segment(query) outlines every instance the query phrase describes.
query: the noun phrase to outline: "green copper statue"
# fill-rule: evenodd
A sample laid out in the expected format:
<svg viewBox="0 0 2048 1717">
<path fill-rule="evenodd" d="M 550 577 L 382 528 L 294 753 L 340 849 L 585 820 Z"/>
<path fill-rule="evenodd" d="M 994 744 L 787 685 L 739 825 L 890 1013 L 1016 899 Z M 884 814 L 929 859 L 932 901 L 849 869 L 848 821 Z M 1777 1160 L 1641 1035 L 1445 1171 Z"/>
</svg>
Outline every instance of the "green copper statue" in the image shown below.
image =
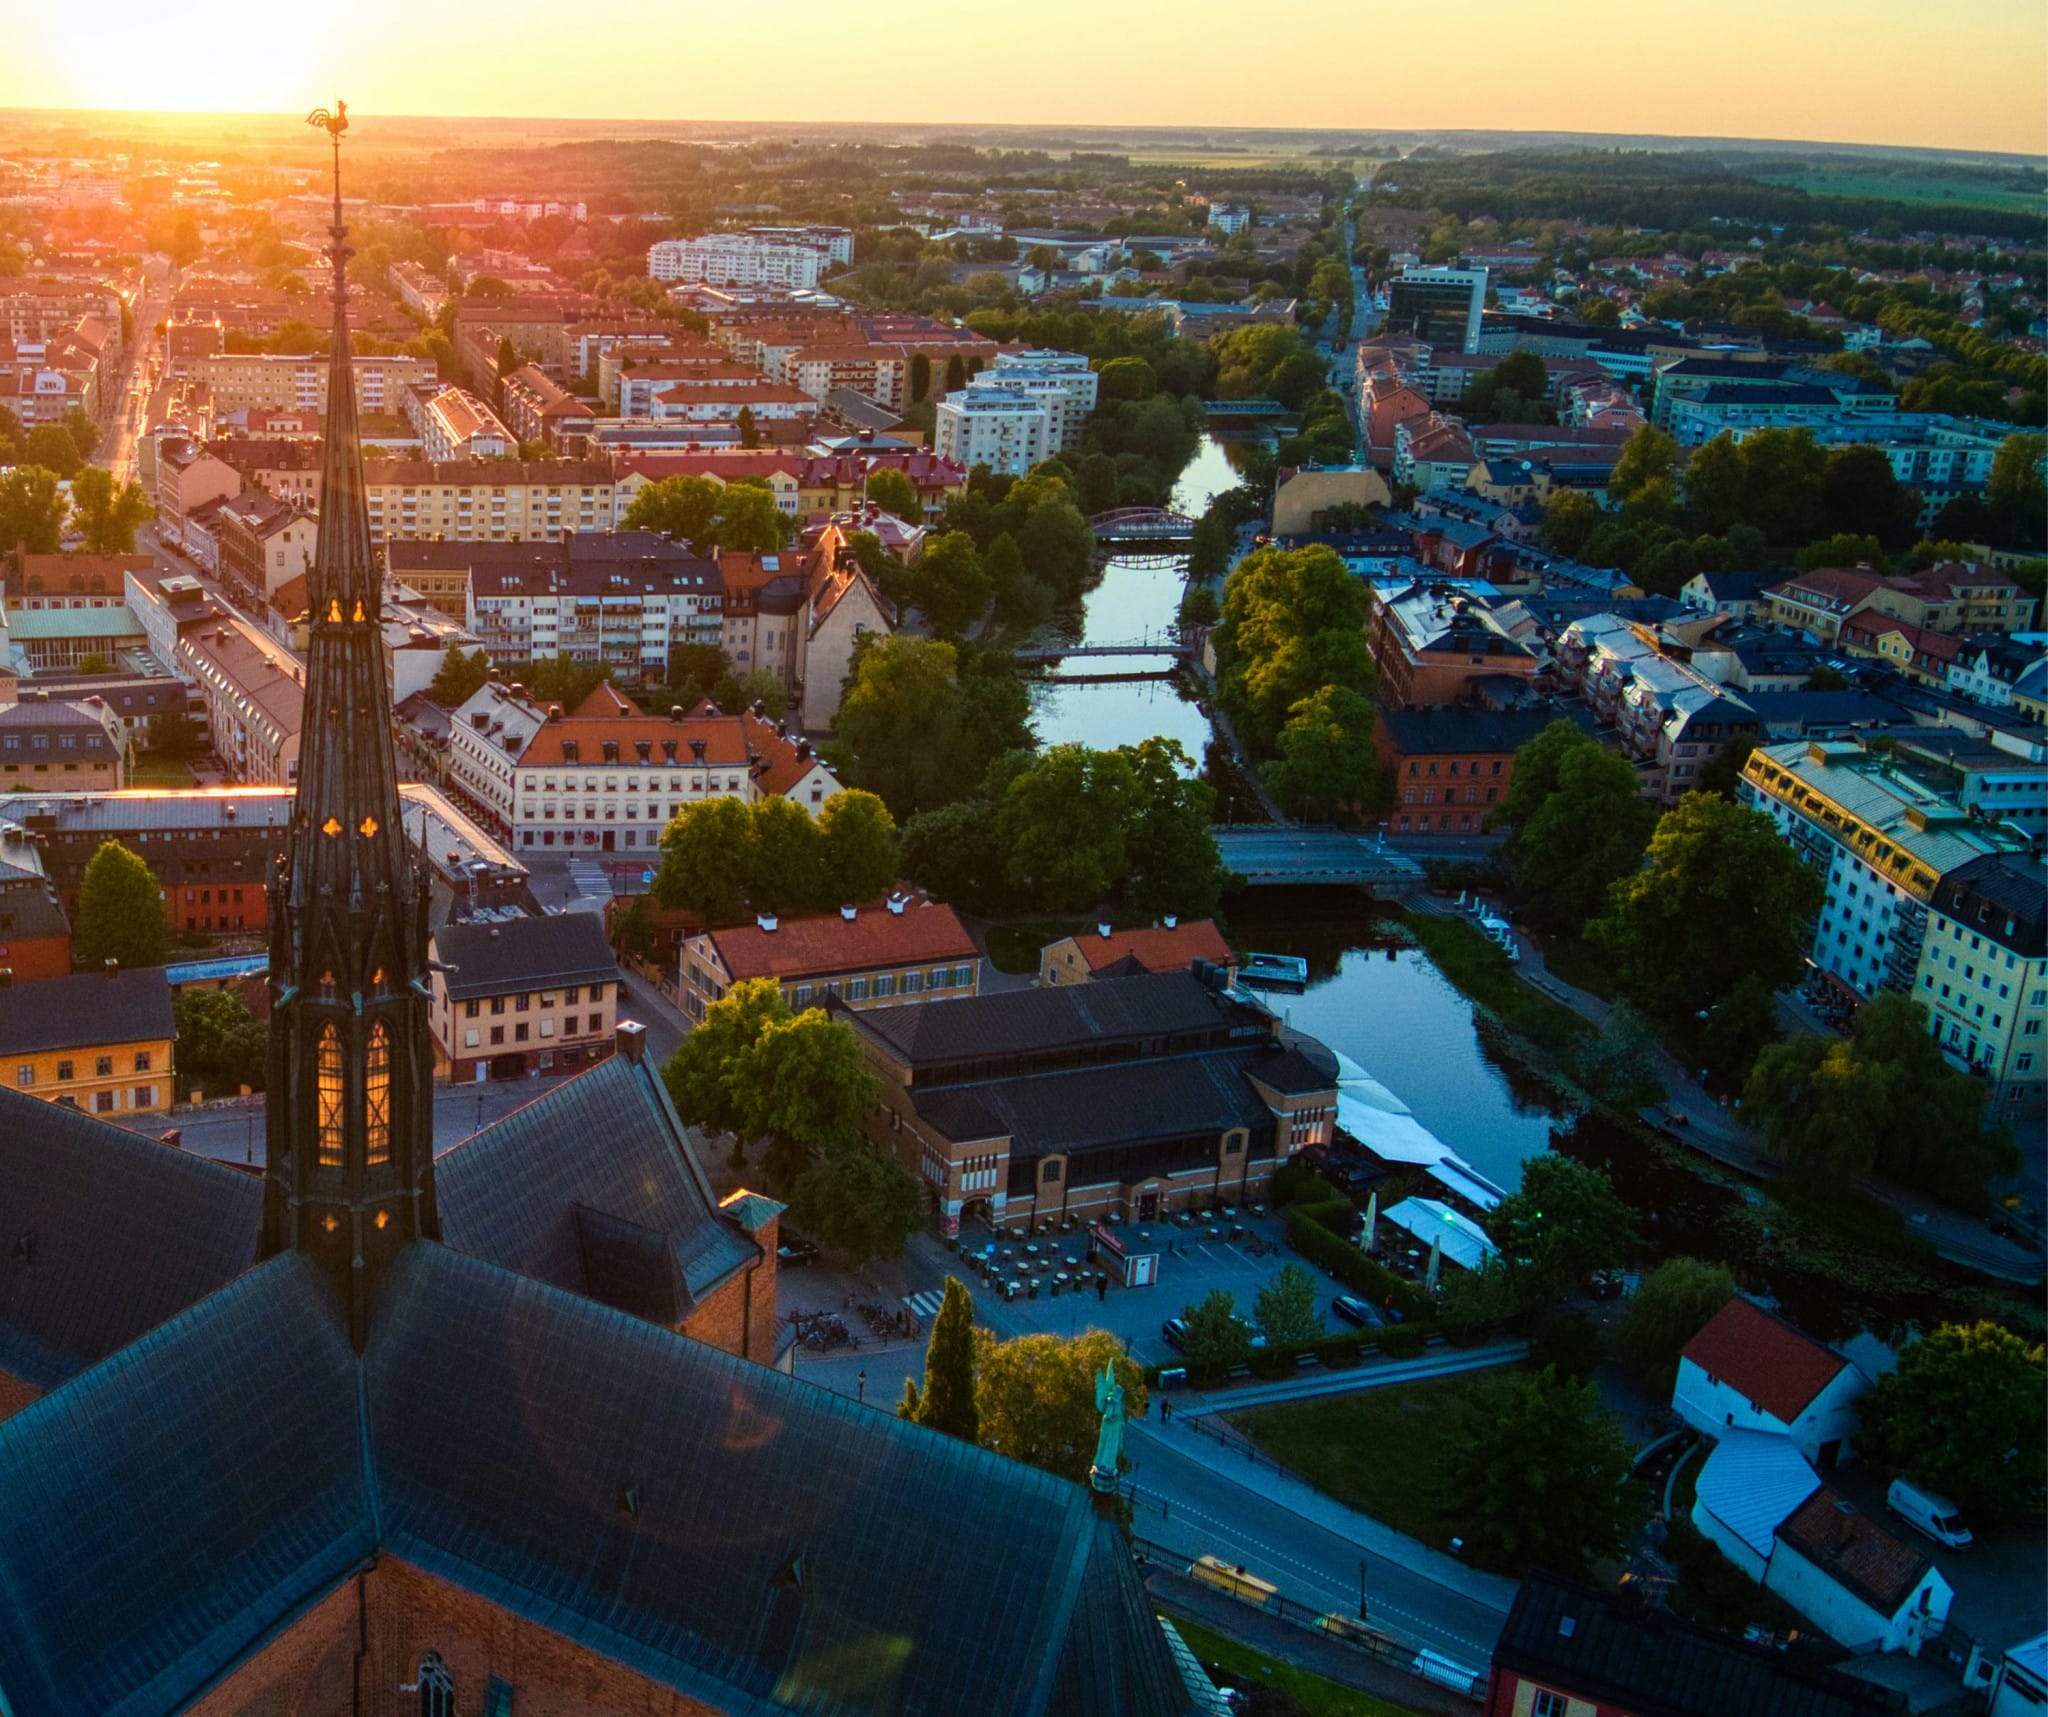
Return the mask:
<svg viewBox="0 0 2048 1717">
<path fill-rule="evenodd" d="M 1123 1390 L 1116 1376 L 1113 1363 L 1105 1363 L 1104 1370 L 1097 1380 L 1095 1394 L 1097 1406 L 1102 1418 L 1097 1448 L 1089 1475 L 1090 1486 L 1099 1494 L 1114 1494 L 1118 1488 L 1126 1416 Z"/>
</svg>

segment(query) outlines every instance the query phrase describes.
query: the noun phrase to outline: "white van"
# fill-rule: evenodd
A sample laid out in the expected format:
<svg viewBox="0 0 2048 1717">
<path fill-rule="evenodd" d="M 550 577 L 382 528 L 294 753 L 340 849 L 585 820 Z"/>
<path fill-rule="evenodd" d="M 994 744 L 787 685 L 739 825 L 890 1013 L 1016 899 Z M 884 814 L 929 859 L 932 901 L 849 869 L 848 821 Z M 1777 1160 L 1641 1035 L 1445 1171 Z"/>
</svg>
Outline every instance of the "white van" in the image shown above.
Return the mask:
<svg viewBox="0 0 2048 1717">
<path fill-rule="evenodd" d="M 1969 1549 L 1973 1542 L 1973 1533 L 1961 1520 L 1955 1505 L 1937 1493 L 1920 1488 L 1903 1479 L 1892 1482 L 1887 1495 L 1887 1509 L 1903 1521 L 1938 1543 L 1958 1551 Z"/>
</svg>

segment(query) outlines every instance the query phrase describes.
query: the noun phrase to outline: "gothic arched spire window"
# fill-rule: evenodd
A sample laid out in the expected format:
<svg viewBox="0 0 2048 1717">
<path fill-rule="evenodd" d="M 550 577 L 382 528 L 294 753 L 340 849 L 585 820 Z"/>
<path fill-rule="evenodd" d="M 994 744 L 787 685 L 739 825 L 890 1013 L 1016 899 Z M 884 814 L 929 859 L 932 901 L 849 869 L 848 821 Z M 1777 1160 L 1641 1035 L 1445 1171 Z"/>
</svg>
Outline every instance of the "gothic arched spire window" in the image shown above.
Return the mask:
<svg viewBox="0 0 2048 1717">
<path fill-rule="evenodd" d="M 420 1661 L 417 1680 L 420 1717 L 455 1717 L 456 1710 L 454 1681 L 451 1673 L 438 1653 L 430 1650 L 424 1653 Z"/>
<path fill-rule="evenodd" d="M 391 1033 L 388 1025 L 381 1021 L 374 1026 L 370 1037 L 365 1073 L 366 1160 L 371 1166 L 389 1162 L 391 1141 Z"/>
<path fill-rule="evenodd" d="M 324 1027 L 318 1041 L 316 1114 L 318 1167 L 325 1169 L 341 1169 L 344 1159 L 345 1075 L 343 1048 L 337 1026 L 331 1023 Z"/>
</svg>

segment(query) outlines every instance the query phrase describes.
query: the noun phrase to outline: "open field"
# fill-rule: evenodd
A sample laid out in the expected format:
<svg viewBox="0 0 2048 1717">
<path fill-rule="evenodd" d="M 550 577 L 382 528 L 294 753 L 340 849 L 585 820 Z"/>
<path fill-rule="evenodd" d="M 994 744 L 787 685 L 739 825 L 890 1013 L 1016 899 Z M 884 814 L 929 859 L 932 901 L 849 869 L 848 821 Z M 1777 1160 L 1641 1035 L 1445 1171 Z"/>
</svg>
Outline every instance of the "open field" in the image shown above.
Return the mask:
<svg viewBox="0 0 2048 1717">
<path fill-rule="evenodd" d="M 1927 203 L 1949 207 L 1978 207 L 2002 213 L 2043 211 L 2041 194 L 1986 183 L 1975 177 L 1951 177 L 1937 172 L 1909 175 L 1858 172 L 1846 169 L 1822 168 L 1795 174 L 1758 174 L 1764 182 L 1787 186 L 1815 195 L 1881 199 L 1910 203 Z"/>
</svg>

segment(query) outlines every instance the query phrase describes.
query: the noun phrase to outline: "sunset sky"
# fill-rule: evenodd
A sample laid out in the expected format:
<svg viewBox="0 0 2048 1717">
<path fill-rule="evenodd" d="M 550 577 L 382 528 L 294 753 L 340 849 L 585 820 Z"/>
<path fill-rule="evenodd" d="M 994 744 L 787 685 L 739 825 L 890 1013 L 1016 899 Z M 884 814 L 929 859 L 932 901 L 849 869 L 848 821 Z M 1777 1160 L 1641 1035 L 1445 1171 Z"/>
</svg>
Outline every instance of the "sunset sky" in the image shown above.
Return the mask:
<svg viewBox="0 0 2048 1717">
<path fill-rule="evenodd" d="M 985 6 L 917 0 L 853 10 L 819 0 L 615 0 L 587 10 L 536 0 L 182 0 L 104 0 L 71 8 L 22 8 L 0 59 L 0 106 L 297 112 L 340 91 L 363 113 L 667 119 L 1526 129 L 1916 144 L 2040 154 L 2048 150 L 2048 8 L 2039 0 L 1647 0 L 1630 7 L 1611 0 L 1463 0 L 1441 7 L 1408 0 L 1316 0 L 1272 10 L 1196 0 L 1055 0 Z"/>
</svg>

